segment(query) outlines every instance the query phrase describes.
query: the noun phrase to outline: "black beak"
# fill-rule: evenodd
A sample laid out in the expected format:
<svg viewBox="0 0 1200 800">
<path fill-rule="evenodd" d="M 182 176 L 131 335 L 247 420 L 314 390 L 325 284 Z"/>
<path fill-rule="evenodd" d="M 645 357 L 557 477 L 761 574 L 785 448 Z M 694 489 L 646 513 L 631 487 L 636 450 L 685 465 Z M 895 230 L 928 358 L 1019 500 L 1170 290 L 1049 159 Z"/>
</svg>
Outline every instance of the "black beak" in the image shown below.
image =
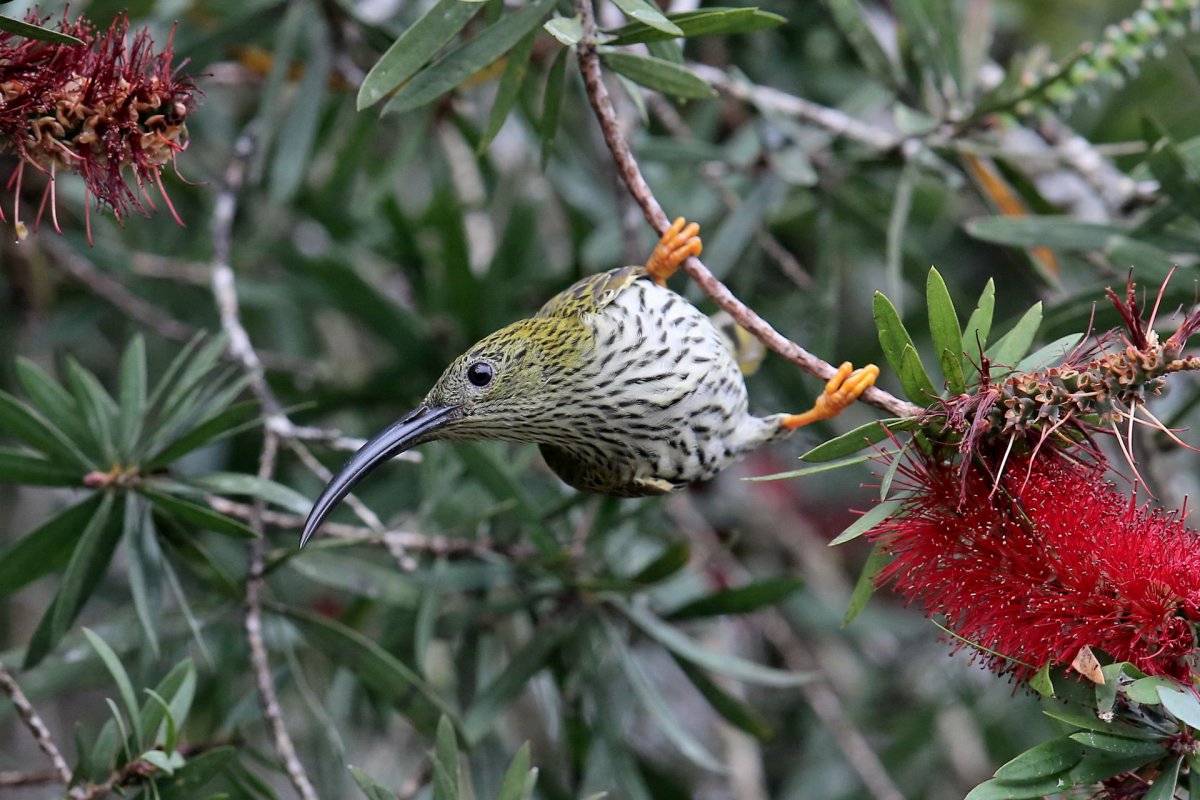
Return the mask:
<svg viewBox="0 0 1200 800">
<path fill-rule="evenodd" d="M 458 409 L 454 407 L 433 407 L 422 405 L 371 439 L 354 454 L 324 488 L 309 514 L 304 526 L 300 545 L 302 548 L 332 510 L 360 481 L 376 467 L 425 440 L 435 431 L 446 423 Z"/>
</svg>

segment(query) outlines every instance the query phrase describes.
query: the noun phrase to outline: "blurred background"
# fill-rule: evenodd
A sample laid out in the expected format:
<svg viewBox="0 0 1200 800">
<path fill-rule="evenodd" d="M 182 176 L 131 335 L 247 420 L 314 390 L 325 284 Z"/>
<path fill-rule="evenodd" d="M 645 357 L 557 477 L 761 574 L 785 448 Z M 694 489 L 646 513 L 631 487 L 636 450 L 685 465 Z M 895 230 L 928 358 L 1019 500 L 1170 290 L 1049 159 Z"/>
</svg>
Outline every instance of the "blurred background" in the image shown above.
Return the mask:
<svg viewBox="0 0 1200 800">
<path fill-rule="evenodd" d="M 430 727 L 369 659 L 312 620 L 333 620 L 420 675 L 470 732 L 469 774 L 479 797 L 494 797 L 505 766 L 525 740 L 541 772 L 536 797 L 955 799 L 1053 730 L 1032 697 L 981 669 L 928 621 L 881 590 L 848 627 L 842 621 L 870 548 L 863 540 L 832 549 L 827 543 L 878 498 L 880 476 L 871 463 L 769 483 L 742 479 L 795 469 L 804 450 L 880 415 L 862 405 L 754 456 L 710 482 L 668 498 L 621 500 L 580 495 L 558 482 L 532 446 L 433 444 L 371 476 L 357 495 L 395 533 L 386 546 L 346 507 L 334 515 L 348 532 L 296 553 L 296 510 L 280 507 L 267 525 L 264 636 L 286 726 L 320 798 L 357 796 L 351 764 L 396 796 L 428 796 Z M 481 149 L 504 61 L 422 107 L 401 113 L 356 112 L 356 87 L 394 38 L 429 7 L 419 0 L 157 1 L 71 3 L 103 29 L 121 11 L 173 50 L 203 92 L 188 119 L 190 145 L 164 179 L 180 219 L 91 213 L 92 245 L 84 232 L 82 182 L 58 176 L 59 236 L 46 223 L 23 242 L 0 235 L 0 388 L 28 400 L 14 368 L 19 355 L 62 377 L 68 355 L 115 392 L 122 352 L 141 333 L 152 383 L 195 334 L 223 329 L 212 291 L 214 206 L 232 163 L 245 169 L 229 251 L 243 324 L 265 364 L 269 388 L 293 423 L 368 437 L 417 403 L 449 362 L 475 339 L 528 314 L 579 276 L 646 258 L 656 238 L 617 180 L 569 49 L 540 31 L 508 120 Z M 1039 300 L 1046 311 L 1039 342 L 1086 329 L 1095 303 L 1135 265 L 1143 285 L 1156 287 L 1173 263 L 1183 267 L 1164 308 L 1192 299 L 1200 152 L 1195 21 L 1179 2 L 1181 27 L 1128 36 L 1122 51 L 1054 96 L 1036 95 L 982 113 L 1004 79 L 1072 56 L 1139 10 L 1137 2 L 979 0 L 910 3 L 763 2 L 787 22 L 770 30 L 687 39 L 682 61 L 726 76 L 717 97 L 679 101 L 609 73 L 621 121 L 663 208 L 701 223 L 708 267 L 784 334 L 829 361 L 882 362 L 870 310 L 875 290 L 890 296 L 923 346 L 925 272 L 939 268 L 964 320 L 989 279 L 995 280 L 998 331 Z M 13 669 L 71 763 L 108 721 L 115 684 L 79 631 L 86 624 L 114 648 L 140 694 L 186 656 L 195 660 L 196 698 L 181 735 L 187 757 L 232 744 L 237 752 L 200 788 L 166 796 L 292 797 L 259 707 L 242 626 L 246 544 L 215 532 L 172 532 L 162 552 L 175 571 L 153 598 L 158 648 L 151 648 L 130 588 L 130 544 L 119 546 L 66 637 L 33 669 L 15 670 L 62 580 L 57 571 L 15 591 L 0 585 L 0 660 Z M 0 547 L 8 547 L 80 496 L 77 489 L 0 485 Z M 771 354 L 748 381 L 752 408 L 761 414 L 807 409 L 822 384 Z M 254 424 L 172 464 L 172 476 L 256 472 L 264 437 Z M 1145 473 L 1169 506 L 1194 489 L 1193 461 L 1145 441 Z M 42 772 L 42 756 L 9 705 L 0 701 L 0 773 Z M 762 87 L 846 113 L 894 147 L 830 129 Z M 302 453 L 283 447 L 274 480 L 311 498 L 324 484 Z M 730 679 L 744 662 L 814 675 L 800 686 Z M 1196 389 L 1180 381 L 1164 408 L 1185 424 Z M 1161 135 L 1192 173 L 1183 172 L 1148 163 Z M 0 790 L 15 799 L 62 796 L 52 783 Z M 335 470 L 348 454 L 315 440 L 310 457 Z M 597 5 L 601 28 L 625 24 L 616 5 Z M 30 178 L 20 199 L 31 218 L 42 188 Z M 709 311 L 714 307 L 680 276 L 672 286 Z M 743 608 L 723 589 L 758 586 Z M 1097 328 L 1118 322 L 1110 308 L 1098 307 Z M 709 655 L 670 647 L 675 634 Z M 12 152 L 0 157 L 0 176 L 18 163 Z M 0 12 L 21 17 L 27 5 L 11 1 Z M 250 135 L 249 156 L 235 156 L 235 143 Z M 710 607 L 670 616 L 709 595 Z M 495 0 L 479 19 L 509 13 Z"/>
</svg>

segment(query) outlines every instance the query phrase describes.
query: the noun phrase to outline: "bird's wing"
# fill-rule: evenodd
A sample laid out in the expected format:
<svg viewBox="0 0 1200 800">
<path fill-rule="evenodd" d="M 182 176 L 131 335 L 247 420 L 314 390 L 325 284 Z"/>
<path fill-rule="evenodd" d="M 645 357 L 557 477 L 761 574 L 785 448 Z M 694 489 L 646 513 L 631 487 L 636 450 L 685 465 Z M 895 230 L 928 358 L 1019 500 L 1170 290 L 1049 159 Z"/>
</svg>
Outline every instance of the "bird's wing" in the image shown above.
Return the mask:
<svg viewBox="0 0 1200 800">
<path fill-rule="evenodd" d="M 643 266 L 626 266 L 583 278 L 552 298 L 537 312 L 536 317 L 583 317 L 596 313 L 614 300 L 620 292 L 636 280 L 648 274 Z"/>
</svg>

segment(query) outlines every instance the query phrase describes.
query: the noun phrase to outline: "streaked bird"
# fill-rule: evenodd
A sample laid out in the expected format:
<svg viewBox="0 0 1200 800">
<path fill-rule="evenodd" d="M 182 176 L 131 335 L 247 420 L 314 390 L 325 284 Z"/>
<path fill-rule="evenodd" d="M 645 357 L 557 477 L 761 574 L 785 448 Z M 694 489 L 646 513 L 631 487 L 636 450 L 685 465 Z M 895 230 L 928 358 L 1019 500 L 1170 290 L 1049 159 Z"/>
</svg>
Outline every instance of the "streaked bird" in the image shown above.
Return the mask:
<svg viewBox="0 0 1200 800">
<path fill-rule="evenodd" d="M 872 364 L 855 371 L 845 362 L 809 412 L 758 417 L 749 413 L 746 387 L 730 337 L 687 300 L 664 285 L 687 257 L 700 254 L 699 227 L 679 218 L 664 235 L 645 266 L 626 266 L 582 279 L 547 302 L 534 316 L 504 327 L 475 344 L 449 366 L 417 408 L 364 444 L 323 489 L 308 517 L 301 539 L 302 547 L 334 507 L 374 468 L 413 446 L 429 441 L 495 439 L 538 444 L 548 466 L 567 484 L 584 491 L 627 497 L 663 494 L 693 482 L 707 480 L 754 449 L 781 440 L 803 425 L 836 415 L 874 382 L 879 370 Z"/>
</svg>

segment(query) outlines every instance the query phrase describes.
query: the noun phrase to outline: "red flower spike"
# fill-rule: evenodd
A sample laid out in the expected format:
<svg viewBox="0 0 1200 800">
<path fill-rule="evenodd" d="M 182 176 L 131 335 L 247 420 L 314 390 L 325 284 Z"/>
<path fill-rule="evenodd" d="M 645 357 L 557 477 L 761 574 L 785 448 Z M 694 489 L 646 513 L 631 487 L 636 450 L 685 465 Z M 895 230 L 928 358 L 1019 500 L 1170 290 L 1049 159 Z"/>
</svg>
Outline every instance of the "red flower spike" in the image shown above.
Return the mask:
<svg viewBox="0 0 1200 800">
<path fill-rule="evenodd" d="M 46 174 L 49 180 L 38 213 L 39 222 L 48 200 L 52 219 L 58 229 L 54 188 L 57 175 L 65 171 L 79 173 L 98 206 L 110 206 L 119 220 L 131 208 L 146 216 L 154 207 L 143 187 L 157 187 L 176 220 L 180 221 L 162 187 L 161 169 L 187 146 L 186 118 L 192 107 L 196 90 L 190 78 L 175 74 L 171 42 L 158 54 L 147 30 L 137 31 L 130 42 L 128 17 L 120 16 L 101 34 L 86 20 L 69 21 L 64 15 L 57 29 L 85 41 L 83 46 L 47 43 L 0 32 L 0 144 L 15 150 L 20 161 L 12 177 L 17 187 L 14 197 L 14 223 L 20 233 L 23 228 L 17 208 L 17 196 L 26 164 Z M 138 196 L 126 176 L 129 171 L 145 198 Z M 45 24 L 34 11 L 26 19 L 35 24 Z"/>
<path fill-rule="evenodd" d="M 997 672 L 1026 680 L 1043 664 L 1069 665 L 1084 646 L 1132 663 L 1149 674 L 1189 680 L 1195 675 L 1196 624 L 1200 622 L 1200 535 L 1183 524 L 1179 514 L 1148 510 L 1104 480 L 1102 466 L 1074 462 L 1061 453 L 1034 458 L 1014 456 L 997 480 L 994 467 L 970 467 L 964 496 L 960 467 L 930 460 L 905 463 L 900 469 L 910 494 L 902 513 L 886 521 L 871 533 L 895 558 L 879 577 L 930 615 L 944 615 L 950 630 L 965 640 L 1004 657 L 975 652 Z"/>
</svg>

